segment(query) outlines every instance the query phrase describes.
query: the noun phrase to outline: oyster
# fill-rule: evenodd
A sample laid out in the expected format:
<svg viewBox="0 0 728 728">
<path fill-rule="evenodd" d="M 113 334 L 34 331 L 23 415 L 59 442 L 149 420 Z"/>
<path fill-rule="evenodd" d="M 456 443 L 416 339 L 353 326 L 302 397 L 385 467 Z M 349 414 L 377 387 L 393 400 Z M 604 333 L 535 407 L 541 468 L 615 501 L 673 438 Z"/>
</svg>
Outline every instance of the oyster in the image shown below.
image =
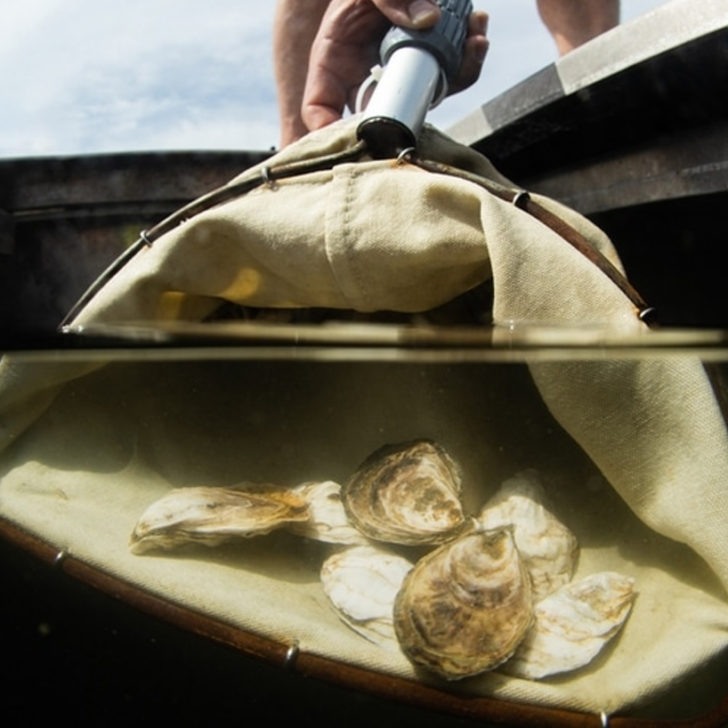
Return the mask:
<svg viewBox="0 0 728 728">
<path fill-rule="evenodd" d="M 340 496 L 341 486 L 333 481 L 303 483 L 292 491 L 302 497 L 307 503 L 309 507 L 309 517 L 307 521 L 291 523 L 286 529 L 296 534 L 327 543 L 344 544 L 365 544 L 369 541 L 356 529 L 348 521 Z"/>
<path fill-rule="evenodd" d="M 429 668 L 447 679 L 458 679 L 495 668 L 511 656 L 531 624 L 533 614 L 529 576 L 515 546 L 510 529 L 503 528 L 491 531 L 468 533 L 421 558 L 405 579 L 395 601 L 394 614 L 395 630 L 403 652 L 416 664 Z"/>
<path fill-rule="evenodd" d="M 243 483 L 234 487 L 192 487 L 175 489 L 148 507 L 135 526 L 130 541 L 130 547 L 133 552 L 140 553 L 156 548 L 171 549 L 183 544 L 198 542 L 212 547 L 234 537 L 246 537 L 267 533 L 286 524 L 308 520 L 309 515 L 306 500 L 291 490 L 274 486 Z"/>
<path fill-rule="evenodd" d="M 381 447 L 365 460 L 342 490 L 342 498 L 346 512 L 353 525 L 369 538 L 392 543 L 410 545 L 443 543 L 461 531 L 466 524 L 460 499 L 460 475 L 456 464 L 443 448 L 427 439 Z"/>
<path fill-rule="evenodd" d="M 588 664 L 617 633 L 629 615 L 634 598 L 634 579 L 612 572 L 601 572 L 569 584 L 536 605 L 535 610 L 535 622 L 511 660 L 502 667 L 503 671 L 515 676 L 536 679 L 576 669 Z"/>
<path fill-rule="evenodd" d="M 545 495 L 536 470 L 526 470 L 503 482 L 498 492 L 485 504 L 478 518 L 479 527 L 487 530 L 512 524 L 516 546 L 531 575 L 534 603 L 538 601 L 570 582 L 578 559 L 578 544 L 575 535 L 545 507 Z"/>
<path fill-rule="evenodd" d="M 384 549 L 372 546 L 354 546 L 331 556 L 322 564 L 321 579 L 325 593 L 343 621 L 355 631 L 376 644 L 394 649 L 398 646 L 393 624 L 393 605 L 402 581 L 413 566 L 407 559 Z"/>
</svg>

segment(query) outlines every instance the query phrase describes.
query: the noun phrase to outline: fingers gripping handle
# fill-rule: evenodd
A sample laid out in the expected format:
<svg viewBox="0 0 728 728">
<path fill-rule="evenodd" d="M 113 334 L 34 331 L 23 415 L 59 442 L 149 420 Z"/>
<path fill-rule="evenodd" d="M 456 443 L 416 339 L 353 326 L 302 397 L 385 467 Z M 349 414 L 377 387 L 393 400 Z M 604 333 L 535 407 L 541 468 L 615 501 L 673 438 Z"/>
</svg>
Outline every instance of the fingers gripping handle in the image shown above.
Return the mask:
<svg viewBox="0 0 728 728">
<path fill-rule="evenodd" d="M 437 0 L 441 10 L 441 17 L 433 28 L 420 31 L 393 26 L 384 38 L 380 47 L 380 54 L 384 66 L 398 49 L 408 47 L 420 48 L 429 52 L 434 56 L 449 82 L 455 78 L 462 62 L 463 48 L 467 32 L 469 18 L 473 10 L 471 0 Z"/>
<path fill-rule="evenodd" d="M 395 156 L 403 149 L 415 145 L 426 114 L 435 99 L 445 95 L 448 84 L 455 78 L 462 62 L 469 17 L 472 11 L 472 0 L 437 0 L 441 10 L 440 19 L 432 29 L 420 31 L 393 26 L 382 41 L 380 53 L 384 70 L 357 130 L 358 137 L 366 142 L 373 156 L 381 158 Z"/>
</svg>

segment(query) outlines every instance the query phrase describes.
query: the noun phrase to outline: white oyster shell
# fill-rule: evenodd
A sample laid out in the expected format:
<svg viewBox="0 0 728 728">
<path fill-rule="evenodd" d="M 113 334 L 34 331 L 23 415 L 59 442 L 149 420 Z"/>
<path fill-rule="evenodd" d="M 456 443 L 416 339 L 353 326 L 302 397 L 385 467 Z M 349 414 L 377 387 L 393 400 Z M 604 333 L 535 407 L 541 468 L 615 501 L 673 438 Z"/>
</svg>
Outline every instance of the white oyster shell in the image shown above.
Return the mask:
<svg viewBox="0 0 728 728">
<path fill-rule="evenodd" d="M 407 576 L 396 598 L 394 612 L 395 630 L 403 652 L 415 663 L 431 670 L 449 680 L 459 679 L 495 668 L 512 655 L 532 622 L 532 605 L 529 576 L 515 546 L 510 529 L 504 528 L 493 531 L 468 533 L 422 557 Z"/>
<path fill-rule="evenodd" d="M 195 543 L 214 546 L 232 538 L 253 536 L 267 533 L 284 525 L 307 520 L 309 516 L 307 503 L 301 496 L 288 489 L 267 485 L 243 483 L 234 487 L 191 487 L 174 489 L 148 507 L 137 522 L 130 539 L 130 548 L 135 553 L 142 553 L 151 549 L 171 549 L 184 544 Z"/>
<path fill-rule="evenodd" d="M 518 648 L 513 658 L 502 667 L 503 671 L 515 676 L 531 679 L 537 679 L 583 667 L 594 659 L 603 648 L 618 632 L 629 615 L 634 598 L 634 579 L 612 572 L 601 572 L 569 584 L 536 605 L 535 610 L 535 622 Z"/>
<path fill-rule="evenodd" d="M 349 522 L 341 500 L 341 485 L 333 481 L 305 483 L 294 488 L 293 492 L 301 496 L 308 505 L 309 517 L 307 521 L 291 523 L 286 529 L 302 536 L 327 543 L 340 544 L 365 544 L 369 541 L 356 529 Z"/>
<path fill-rule="evenodd" d="M 348 516 L 353 525 L 369 538 L 390 543 L 411 545 L 438 544 L 447 541 L 462 531 L 466 524 L 460 499 L 461 480 L 458 467 L 446 451 L 439 445 L 429 440 L 417 440 L 382 447 L 370 455 L 361 465 L 342 489 L 342 500 Z"/>
<path fill-rule="evenodd" d="M 398 646 L 393 624 L 393 607 L 396 595 L 403 580 L 412 567 L 412 563 L 406 559 L 382 548 L 371 546 L 354 546 L 331 556 L 322 564 L 321 579 L 325 593 L 342 620 L 357 633 L 381 646 L 397 650 Z"/>
<path fill-rule="evenodd" d="M 549 511 L 545 504 L 545 494 L 536 470 L 523 470 L 512 478 L 504 481 L 499 490 L 484 506 L 478 518 L 479 528 L 492 529 L 509 525 L 513 527 L 515 543 L 531 576 L 534 600 L 536 602 L 568 583 L 572 577 L 578 557 L 578 544 L 575 535 Z"/>
</svg>

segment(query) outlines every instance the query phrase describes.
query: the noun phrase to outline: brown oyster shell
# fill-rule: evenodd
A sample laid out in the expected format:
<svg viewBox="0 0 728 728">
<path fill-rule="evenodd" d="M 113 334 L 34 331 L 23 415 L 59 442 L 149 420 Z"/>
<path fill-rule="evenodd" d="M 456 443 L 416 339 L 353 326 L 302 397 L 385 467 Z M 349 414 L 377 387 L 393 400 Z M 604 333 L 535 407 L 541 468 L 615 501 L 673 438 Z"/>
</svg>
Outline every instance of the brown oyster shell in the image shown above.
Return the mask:
<svg viewBox="0 0 728 728">
<path fill-rule="evenodd" d="M 408 442 L 385 446 L 372 453 L 360 466 L 342 490 L 342 500 L 348 516 L 353 525 L 369 538 L 395 544 L 415 545 L 443 543 L 459 533 L 467 524 L 460 499 L 461 480 L 458 466 L 443 448 L 430 440 L 416 440 Z"/>
<path fill-rule="evenodd" d="M 495 668 L 511 657 L 531 624 L 533 615 L 530 578 L 515 546 L 511 530 L 506 528 L 483 532 L 472 531 L 422 557 L 405 579 L 395 601 L 394 626 L 402 651 L 415 663 L 431 670 L 449 680 L 459 679 Z"/>
<path fill-rule="evenodd" d="M 304 498 L 288 489 L 275 486 L 243 483 L 234 487 L 191 487 L 174 489 L 148 507 L 137 522 L 130 539 L 130 548 L 135 553 L 142 553 L 152 549 L 172 549 L 184 544 L 194 543 L 215 546 L 229 539 L 264 534 L 290 523 L 308 521 L 308 506 Z"/>
</svg>

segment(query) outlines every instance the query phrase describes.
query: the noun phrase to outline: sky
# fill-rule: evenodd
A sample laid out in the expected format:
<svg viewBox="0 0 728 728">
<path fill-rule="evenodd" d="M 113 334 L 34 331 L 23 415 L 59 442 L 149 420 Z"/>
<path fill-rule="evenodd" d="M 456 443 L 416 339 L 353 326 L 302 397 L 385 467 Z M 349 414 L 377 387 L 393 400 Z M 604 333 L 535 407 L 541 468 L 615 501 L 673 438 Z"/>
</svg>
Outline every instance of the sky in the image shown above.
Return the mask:
<svg viewBox="0 0 728 728">
<path fill-rule="evenodd" d="M 272 29 L 275 0 L 89 0 L 0 0 L 4 20 L 0 26 L 0 157 L 81 154 L 122 151 L 242 149 L 267 150 L 278 144 L 278 125 L 272 55 Z M 427 119 L 443 130 L 495 96 L 557 59 L 554 44 L 539 19 L 534 0 L 474 0 L 474 7 L 488 11 L 490 48 L 481 78 L 473 88 L 447 99 Z M 622 0 L 623 23 L 662 4 L 667 0 Z"/>
</svg>

